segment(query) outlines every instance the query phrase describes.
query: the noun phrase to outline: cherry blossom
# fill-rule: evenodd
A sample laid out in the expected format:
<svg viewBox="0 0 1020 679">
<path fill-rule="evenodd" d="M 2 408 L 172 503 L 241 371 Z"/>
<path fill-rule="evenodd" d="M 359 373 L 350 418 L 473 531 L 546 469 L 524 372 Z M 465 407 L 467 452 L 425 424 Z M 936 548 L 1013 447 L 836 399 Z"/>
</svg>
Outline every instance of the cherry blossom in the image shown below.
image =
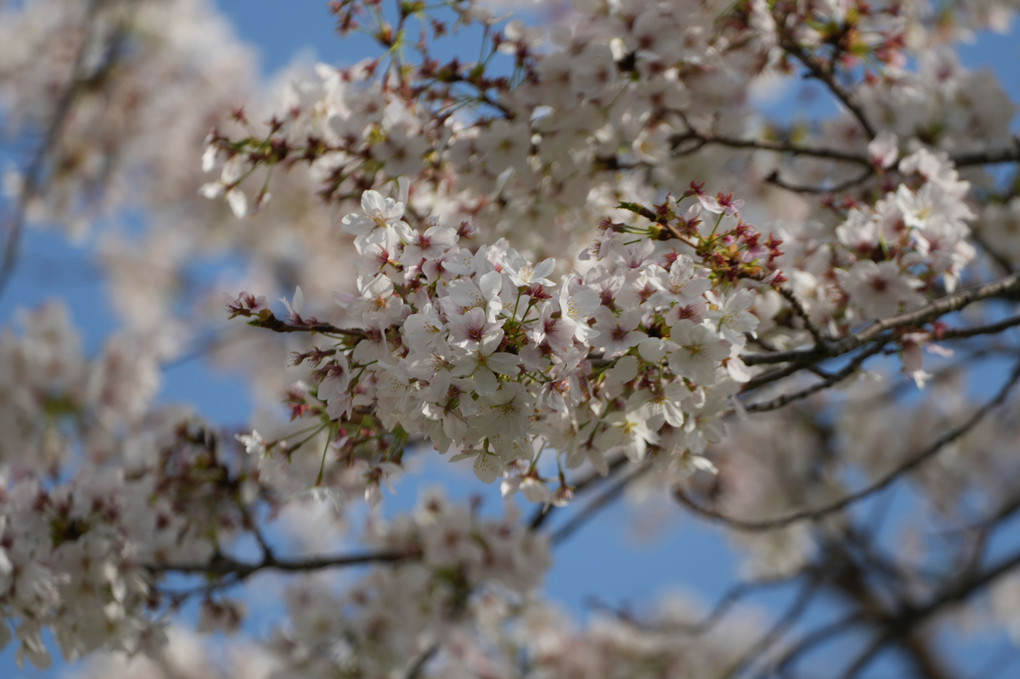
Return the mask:
<svg viewBox="0 0 1020 679">
<path fill-rule="evenodd" d="M 857 676 L 883 655 L 926 677 L 981 670 L 939 643 L 948 630 L 1013 631 L 1018 557 L 1004 527 L 1017 510 L 1014 406 L 1019 242 L 1014 99 L 1002 74 L 973 68 L 960 44 L 1011 28 L 1014 2 L 973 0 L 938 7 L 916 2 L 544 2 L 537 5 L 342 1 L 329 3 L 340 36 L 358 32 L 376 47 L 351 66 L 294 65 L 262 85 L 252 54 L 210 4 L 199 0 L 34 0 L 0 7 L 0 116 L 5 128 L 0 300 L 23 307 L 0 327 L 0 643 L 41 668 L 59 652 L 81 676 L 549 676 Z M 584 627 L 571 624 L 543 589 L 556 549 L 613 510 L 641 533 L 697 519 L 720 528 L 744 574 L 713 608 L 664 597 L 656 609 L 633 608 L 606 585 Z M 28 304 L 13 295 L 37 253 L 25 243 L 47 226 L 84 244 L 116 320 L 93 342 L 91 310 L 59 302 Z M 238 377 L 256 402 L 247 422 L 217 422 L 160 391 L 190 362 Z M 466 476 L 467 500 L 427 489 L 413 508 L 397 511 L 392 497 L 438 460 Z M 280 592 L 286 609 L 258 633 L 260 592 Z M 786 613 L 740 603 L 773 586 L 791 603 Z M 841 636 L 871 640 L 830 664 L 813 663 Z M 222 633 L 237 659 L 217 664 Z"/>
</svg>

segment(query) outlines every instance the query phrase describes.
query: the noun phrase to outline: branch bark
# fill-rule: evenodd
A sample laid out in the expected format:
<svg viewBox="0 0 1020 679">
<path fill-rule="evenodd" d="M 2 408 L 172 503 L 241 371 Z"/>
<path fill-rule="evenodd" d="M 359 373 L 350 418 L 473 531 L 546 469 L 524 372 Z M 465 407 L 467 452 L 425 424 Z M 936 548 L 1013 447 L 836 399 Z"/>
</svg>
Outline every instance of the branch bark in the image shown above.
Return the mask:
<svg viewBox="0 0 1020 679">
<path fill-rule="evenodd" d="M 902 476 L 920 466 L 935 456 L 945 447 L 955 441 L 975 427 L 996 407 L 1002 403 L 1020 378 L 1020 362 L 1018 362 L 1007 380 L 994 397 L 974 412 L 964 422 L 950 429 L 924 449 L 902 463 L 875 482 L 858 491 L 849 494 L 825 506 L 800 510 L 784 516 L 763 520 L 750 520 L 729 516 L 694 502 L 679 486 L 674 492 L 674 498 L 694 513 L 708 520 L 720 523 L 734 530 L 745 532 L 764 532 L 779 529 L 804 520 L 816 521 L 838 512 L 886 488 Z"/>
</svg>

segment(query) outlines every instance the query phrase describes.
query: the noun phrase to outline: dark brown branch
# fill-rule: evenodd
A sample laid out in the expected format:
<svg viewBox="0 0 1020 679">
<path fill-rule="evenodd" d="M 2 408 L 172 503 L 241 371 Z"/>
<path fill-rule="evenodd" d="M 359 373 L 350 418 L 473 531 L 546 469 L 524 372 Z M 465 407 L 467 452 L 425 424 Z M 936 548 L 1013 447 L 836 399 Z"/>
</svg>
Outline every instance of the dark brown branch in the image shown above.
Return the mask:
<svg viewBox="0 0 1020 679">
<path fill-rule="evenodd" d="M 958 167 L 962 167 L 978 165 L 1020 162 L 1020 137 L 1013 139 L 1013 146 L 958 154 L 951 157 L 954 164 Z"/>
<path fill-rule="evenodd" d="M 873 169 L 869 168 L 858 175 L 833 186 L 794 184 L 780 178 L 778 170 L 775 170 L 766 177 L 765 181 L 785 190 L 797 193 L 814 194 L 828 194 L 839 193 L 856 187 L 862 184 L 875 174 Z"/>
<path fill-rule="evenodd" d="M 355 337 L 366 337 L 365 331 L 360 329 L 343 329 L 328 323 L 321 322 L 316 319 L 310 319 L 304 320 L 300 323 L 289 323 L 281 320 L 271 313 L 265 317 L 252 317 L 247 324 L 253 327 L 268 329 L 280 333 L 286 333 L 303 332 Z"/>
<path fill-rule="evenodd" d="M 868 647 L 843 674 L 841 679 L 851 679 L 861 671 L 883 651 L 887 645 L 898 639 L 907 639 L 913 630 L 921 623 L 942 610 L 965 601 L 975 593 L 991 585 L 994 581 L 1020 567 L 1020 551 L 1006 558 L 976 577 L 965 576 L 932 597 L 929 603 L 923 606 L 906 608 L 885 621 L 885 631 L 877 636 Z"/>
<path fill-rule="evenodd" d="M 590 486 L 615 475 L 628 463 L 628 458 L 622 454 L 609 463 L 608 475 L 603 476 L 596 471 L 592 471 L 587 475 L 570 484 L 575 493 L 582 491 Z M 529 530 L 538 530 L 556 509 L 555 505 L 548 504 L 536 510 L 528 524 Z"/>
<path fill-rule="evenodd" d="M 943 331 L 937 335 L 936 341 L 963 339 L 983 335 L 996 334 L 1013 327 L 1020 326 L 1020 315 L 1016 315 L 995 323 L 979 326 L 975 326 L 967 328 L 955 328 Z"/>
<path fill-rule="evenodd" d="M 997 281 L 944 297 L 914 310 L 877 321 L 857 332 L 821 346 L 772 353 L 741 355 L 742 360 L 748 365 L 793 362 L 814 362 L 846 353 L 874 340 L 887 331 L 902 327 L 918 326 L 951 312 L 959 310 L 976 301 L 1013 294 L 1020 290 L 1020 274 L 1014 274 Z"/>
<path fill-rule="evenodd" d="M 777 20 L 777 24 L 780 28 L 780 45 L 782 49 L 792 56 L 806 68 L 811 76 L 823 83 L 829 90 L 857 120 L 869 139 L 874 139 L 877 133 L 854 94 L 837 81 L 833 73 L 825 68 L 782 28 L 784 24 L 781 20 Z"/>
<path fill-rule="evenodd" d="M 998 563 L 976 576 L 966 573 L 934 596 L 927 605 L 903 612 L 902 617 L 909 619 L 924 619 L 944 609 L 965 601 L 972 595 L 988 586 L 1001 577 L 1020 567 L 1020 551 L 1003 559 Z"/>
<path fill-rule="evenodd" d="M 690 635 L 696 635 L 705 633 L 715 626 L 732 607 L 748 594 L 758 589 L 766 587 L 773 587 L 788 583 L 792 579 L 801 575 L 797 573 L 796 575 L 787 575 L 742 582 L 738 583 L 722 596 L 711 611 L 699 621 L 685 626 L 671 625 L 669 629 Z"/>
<path fill-rule="evenodd" d="M 849 338 L 854 348 L 872 340 L 885 331 L 902 327 L 917 326 L 951 312 L 959 310 L 976 301 L 1013 294 L 1020 291 L 1020 274 L 1014 274 L 998 281 L 979 286 L 966 291 L 947 296 L 913 311 L 897 315 L 877 322 Z"/>
<path fill-rule="evenodd" d="M 793 393 L 783 394 L 769 401 L 750 404 L 743 408 L 748 412 L 764 412 L 778 409 L 790 403 L 807 397 L 832 386 L 855 374 L 867 359 L 881 352 L 886 347 L 886 342 L 878 342 L 856 356 L 842 369 L 826 377 L 818 382 Z"/>
<path fill-rule="evenodd" d="M 423 671 L 425 666 L 436 654 L 440 648 L 440 643 L 433 643 L 415 659 L 414 663 L 410 666 L 404 679 L 418 679 Z"/>
<path fill-rule="evenodd" d="M 815 646 L 824 643 L 834 637 L 850 629 L 858 623 L 866 619 L 863 612 L 857 611 L 830 623 L 817 628 L 806 634 L 774 661 L 772 668 L 776 674 L 784 674 L 787 669 L 793 665 L 799 657 Z M 766 675 L 772 677 L 772 673 Z"/>
<path fill-rule="evenodd" d="M 558 546 L 570 537 L 600 511 L 619 498 L 631 483 L 652 470 L 652 464 L 646 463 L 627 475 L 617 480 L 573 516 L 562 526 L 552 533 L 551 542 L 553 546 Z"/>
<path fill-rule="evenodd" d="M 78 96 L 87 82 L 94 78 L 87 78 L 85 69 L 89 50 L 91 46 L 95 17 L 103 0 L 93 0 L 86 12 L 88 24 L 75 60 L 70 81 L 58 99 L 39 148 L 25 171 L 16 204 L 8 226 L 0 268 L 0 296 L 2 296 L 10 280 L 17 262 L 21 239 L 30 203 L 44 190 L 44 176 L 49 155 L 58 144 L 61 134 Z M 113 65 L 107 64 L 101 67 L 101 72 Z M 119 31 L 113 39 L 120 40 Z"/>
<path fill-rule="evenodd" d="M 688 124 L 687 131 L 675 134 L 669 139 L 671 147 L 679 156 L 688 155 L 707 145 L 712 145 L 751 150 L 756 150 L 833 160 L 867 167 L 871 175 L 871 164 L 866 155 L 838 149 L 820 147 L 802 146 L 789 142 L 754 139 L 743 139 L 701 131 Z M 689 144 L 688 148 L 680 150 L 684 144 Z"/>
<path fill-rule="evenodd" d="M 876 482 L 825 506 L 800 510 L 784 516 L 765 520 L 749 520 L 732 517 L 696 503 L 687 496 L 681 486 L 674 491 L 675 498 L 694 513 L 706 519 L 723 524 L 734 530 L 745 532 L 764 532 L 779 529 L 804 520 L 817 520 L 842 510 L 886 488 L 902 476 L 920 466 L 936 455 L 946 446 L 954 442 L 978 424 L 996 407 L 1002 403 L 1020 378 L 1020 362 L 1018 362 L 1008 379 L 995 396 L 959 425 L 949 430 L 924 449 L 899 465 Z"/>
<path fill-rule="evenodd" d="M 262 559 L 257 562 L 242 561 L 226 555 L 218 555 L 207 562 L 174 564 L 161 564 L 150 566 L 150 570 L 155 573 L 199 574 L 209 576 L 231 576 L 234 582 L 240 582 L 259 572 L 269 570 L 285 572 L 309 572 L 328 569 L 379 563 L 396 563 L 413 560 L 421 557 L 418 551 L 390 551 L 288 559 L 275 557 L 271 552 L 264 552 Z"/>
<path fill-rule="evenodd" d="M 696 636 L 707 633 L 742 599 L 756 590 L 768 587 L 775 587 L 787 584 L 794 579 L 800 577 L 802 573 L 797 573 L 740 582 L 733 586 L 719 598 L 717 602 L 707 614 L 696 622 L 647 622 L 639 619 L 625 611 L 614 607 L 596 598 L 591 598 L 588 603 L 594 609 L 607 611 L 618 619 L 643 631 Z"/>
<path fill-rule="evenodd" d="M 812 601 L 819 585 L 816 579 L 813 578 L 804 584 L 797 596 L 783 615 L 749 648 L 745 652 L 738 660 L 723 673 L 721 679 L 731 679 L 736 676 L 748 665 L 774 645 L 779 638 L 792 626 L 808 607 Z"/>
<path fill-rule="evenodd" d="M 791 307 L 795 314 L 799 317 L 814 340 L 816 345 L 823 346 L 827 344 L 829 340 L 824 334 L 812 321 L 807 311 L 801 302 L 789 288 L 781 285 L 775 285 L 774 287 L 779 294 L 784 298 Z"/>
<path fill-rule="evenodd" d="M 983 518 L 966 526 L 965 530 L 978 531 L 984 531 L 993 528 L 998 524 L 1011 518 L 1015 513 L 1020 512 L 1020 493 L 1016 493 L 1011 499 L 1007 500 L 998 506 L 995 511 Z"/>
<path fill-rule="evenodd" d="M 840 675 L 840 679 L 852 679 L 867 667 L 894 637 L 892 633 L 888 631 L 876 636 L 862 654 Z"/>
<path fill-rule="evenodd" d="M 754 377 L 743 385 L 742 393 L 748 393 L 764 385 L 775 382 L 789 376 L 802 370 L 810 370 L 815 364 L 807 361 L 799 361 L 760 374 Z"/>
</svg>

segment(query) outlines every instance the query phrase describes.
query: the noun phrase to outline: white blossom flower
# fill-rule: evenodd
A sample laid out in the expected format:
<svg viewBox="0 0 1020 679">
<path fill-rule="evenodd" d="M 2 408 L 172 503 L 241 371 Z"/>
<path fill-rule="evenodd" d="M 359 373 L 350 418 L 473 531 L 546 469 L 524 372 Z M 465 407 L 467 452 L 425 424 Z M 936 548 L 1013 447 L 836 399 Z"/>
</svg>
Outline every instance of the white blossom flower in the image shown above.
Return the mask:
<svg viewBox="0 0 1020 679">
<path fill-rule="evenodd" d="M 693 323 L 687 320 L 680 320 L 670 328 L 670 341 L 679 347 L 668 355 L 669 368 L 678 376 L 689 378 L 698 384 L 712 384 L 715 380 L 715 375 L 721 361 L 730 355 L 730 350 L 726 343 L 706 325 Z"/>
<path fill-rule="evenodd" d="M 902 306 L 918 304 L 922 299 L 907 279 L 903 277 L 897 265 L 890 261 L 876 262 L 869 260 L 863 260 L 854 264 L 844 277 L 844 286 L 852 302 L 869 318 L 889 316 L 898 312 Z"/>
</svg>

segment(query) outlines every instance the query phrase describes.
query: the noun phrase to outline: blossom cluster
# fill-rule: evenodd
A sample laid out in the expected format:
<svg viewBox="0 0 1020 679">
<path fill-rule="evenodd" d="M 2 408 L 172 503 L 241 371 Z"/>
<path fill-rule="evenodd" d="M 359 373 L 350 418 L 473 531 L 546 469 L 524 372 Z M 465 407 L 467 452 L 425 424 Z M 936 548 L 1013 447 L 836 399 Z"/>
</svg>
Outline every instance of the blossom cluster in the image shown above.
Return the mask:
<svg viewBox="0 0 1020 679">
<path fill-rule="evenodd" d="M 372 506 L 412 452 L 428 447 L 472 464 L 477 478 L 542 505 L 539 519 L 594 486 L 629 462 L 656 473 L 620 477 L 608 494 L 644 483 L 660 497 L 699 488 L 718 518 L 781 517 L 849 498 L 861 477 L 885 485 L 883 473 L 930 445 L 930 432 L 973 413 L 965 385 L 925 373 L 921 353 L 944 324 L 899 324 L 857 354 L 841 353 L 863 329 L 966 288 L 981 252 L 1010 272 L 1020 250 L 1020 198 L 978 166 L 1017 160 L 1009 126 L 1015 109 L 994 77 L 962 68 L 951 45 L 979 27 L 1008 25 L 1014 0 L 966 0 L 946 9 L 921 2 L 658 0 L 596 1 L 538 3 L 532 10 L 550 22 L 505 22 L 484 2 L 331 2 L 343 33 L 363 23 L 384 54 L 347 68 L 292 69 L 269 114 L 248 86 L 254 61 L 204 0 L 36 0 L 0 6 L 0 116 L 16 138 L 49 130 L 32 160 L 4 174 L 4 190 L 27 226 L 57 221 L 77 235 L 95 218 L 144 204 L 153 222 L 140 237 L 105 234 L 97 249 L 116 310 L 131 328 L 87 358 L 62 306 L 24 314 L 24 334 L 0 331 L 0 644 L 18 639 L 20 659 L 47 664 L 46 629 L 68 659 L 103 648 L 156 654 L 163 642 L 163 622 L 182 601 L 201 598 L 199 631 L 238 631 L 246 612 L 224 589 L 275 569 L 323 574 L 327 567 L 372 562 L 372 572 L 341 593 L 317 578 L 288 590 L 289 620 L 235 676 L 516 676 L 522 657 L 535 677 L 739 674 L 756 644 L 729 626 L 687 637 L 691 612 L 665 613 L 659 630 L 619 614 L 577 632 L 533 597 L 551 560 L 541 521 L 493 520 L 432 493 L 408 516 L 384 520 L 371 511 L 364 559 L 284 558 L 261 528 L 312 500 L 336 531 L 351 517 L 340 505 L 361 496 Z M 275 316 L 264 297 L 241 293 L 229 312 L 280 336 L 236 326 L 195 350 L 241 366 L 254 396 L 272 402 L 288 382 L 284 405 L 305 428 L 295 432 L 262 411 L 249 433 L 214 432 L 183 410 L 155 405 L 162 362 L 201 335 L 185 295 L 214 315 L 211 289 L 292 290 L 287 316 Z M 965 540 L 1015 512 L 1013 425 L 984 430 L 916 470 L 917 487 L 942 515 L 959 518 Z M 801 521 L 736 537 L 756 574 L 809 577 L 812 587 L 847 594 L 820 574 L 842 546 L 829 521 Z M 916 383 L 937 382 L 925 408 L 892 407 L 877 378 L 801 401 L 856 373 L 868 357 L 897 350 Z M 835 97 L 837 113 L 806 123 L 770 119 L 757 100 L 764 89 L 805 80 Z M 919 611 L 936 578 L 904 557 L 882 573 L 917 572 L 867 604 L 908 593 L 901 610 Z M 188 277 L 198 254 L 243 252 L 243 285 Z M 441 57 L 440 38 L 474 32 L 482 43 L 477 62 Z M 775 408 L 793 402 L 787 418 L 728 418 L 734 412 L 768 410 L 772 380 L 784 388 Z M 985 559 L 965 545 L 958 551 L 974 568 L 948 579 L 953 604 Z M 165 658 L 155 677 L 217 671 Z M 892 617 L 874 605 L 862 607 L 862 624 L 884 626 Z M 323 548 L 317 526 L 279 530 Z M 243 534 L 263 560 L 229 556 Z M 3 256 L 18 258 L 20 224 L 14 221 Z M 848 551 L 865 568 L 879 538 Z M 1007 602 L 1015 599 L 1016 581 L 988 579 Z M 957 337 L 1012 328 L 993 311 L 993 329 L 965 328 Z M 200 140 L 222 112 L 242 101 L 225 123 Z M 259 214 L 260 226 L 232 218 Z"/>
<path fill-rule="evenodd" d="M 837 181 L 859 167 L 811 158 L 785 163 L 733 157 L 723 139 L 743 141 L 744 128 L 758 128 L 747 93 L 791 69 L 784 45 L 799 44 L 801 58 L 824 66 L 831 57 L 825 45 L 834 44 L 846 65 L 863 64 L 862 105 L 882 127 L 865 131 L 852 115 L 839 115 L 812 130 L 764 128 L 761 136 L 804 135 L 805 141 L 868 158 L 869 146 L 881 132 L 908 141 L 921 129 L 925 143 L 949 151 L 970 148 L 985 141 L 1009 141 L 1008 105 L 980 107 L 997 115 L 981 122 L 967 118 L 979 99 L 1005 100 L 1000 86 L 983 74 L 942 67 L 940 43 L 951 36 L 924 7 L 857 3 L 696 2 L 578 3 L 572 21 L 553 30 L 516 21 L 504 24 L 489 10 L 471 3 L 450 3 L 452 26 L 438 18 L 419 35 L 420 63 L 367 60 L 349 68 L 317 67 L 317 78 L 295 82 L 262 135 L 246 120 L 237 133 L 210 135 L 205 167 L 222 175 L 204 189 L 210 196 L 225 193 L 238 215 L 263 200 L 268 185 L 248 179 L 266 168 L 307 164 L 322 196 L 344 206 L 357 201 L 362 191 L 386 180 L 409 175 L 443 215 L 456 219 L 470 215 L 485 222 L 494 235 L 514 234 L 516 246 L 546 255 L 576 244 L 591 224 L 622 200 L 655 200 L 674 188 L 678 176 L 731 174 L 733 169 L 758 186 L 779 166 L 792 177 L 813 178 L 821 171 Z M 480 62 L 444 61 L 436 44 L 450 32 L 485 27 Z M 372 21 L 379 14 L 359 0 L 335 5 L 341 28 Z M 409 27 L 399 37 L 383 18 L 375 36 L 389 36 L 386 48 L 415 39 Z M 907 45 L 919 50 L 928 45 L 921 75 L 908 70 Z M 941 97 L 923 121 L 901 114 L 935 98 Z M 515 72 L 513 79 L 501 75 L 500 63 Z M 879 185 L 873 180 L 859 183 L 867 191 Z M 541 230 L 540 225 L 556 223 L 555 233 Z M 474 111 L 469 115 L 450 115 L 462 107 Z"/>
<path fill-rule="evenodd" d="M 507 598 L 487 592 L 469 602 L 455 622 L 429 605 L 424 613 L 413 607 L 401 607 L 402 616 L 393 615 L 397 605 L 409 601 L 384 595 L 388 586 L 397 594 L 409 590 L 408 585 L 396 579 L 371 592 L 371 599 L 340 609 L 350 598 L 341 599 L 324 587 L 309 584 L 288 594 L 292 622 L 265 645 L 242 639 L 220 640 L 213 646 L 182 626 L 169 628 L 166 651 L 158 658 L 112 654 L 93 658 L 85 667 L 70 674 L 75 679 L 171 679 L 175 678 L 272 679 L 296 675 L 313 679 L 342 676 L 402 677 L 423 657 L 431 661 L 419 665 L 421 677 L 521 677 L 522 658 L 528 665 L 529 675 L 545 679 L 599 677 L 630 679 L 661 677 L 664 672 L 681 673 L 695 667 L 722 674 L 753 646 L 754 615 L 748 610 L 713 629 L 696 634 L 687 633 L 705 613 L 695 604 L 675 596 L 665 599 L 651 619 L 638 621 L 610 611 L 596 616 L 580 629 L 566 613 L 536 598 L 508 604 Z M 362 627 L 340 642 L 326 632 L 351 631 L 353 622 L 374 623 L 370 640 Z M 428 656 L 429 644 L 442 635 L 444 651 Z M 304 633 L 317 641 L 316 645 L 296 643 Z M 341 622 L 335 612 L 339 609 L 351 614 Z M 408 583 L 416 582 L 417 575 L 407 574 Z M 396 576 L 408 569 L 393 570 Z"/>
<path fill-rule="evenodd" d="M 551 562 L 546 539 L 521 526 L 512 507 L 499 521 L 480 517 L 477 506 L 451 503 L 439 491 L 426 491 L 412 514 L 388 522 L 377 520 L 367 529 L 366 542 L 380 551 L 417 554 L 417 560 L 376 569 L 338 595 L 323 584 L 312 581 L 290 588 L 286 596 L 289 622 L 269 639 L 265 646 L 279 665 L 271 677 L 329 677 L 341 672 L 356 676 L 400 676 L 439 640 L 469 632 L 478 625 L 499 625 L 511 611 L 506 602 L 534 594 Z"/>
<path fill-rule="evenodd" d="M 749 310 L 757 297 L 753 288 L 741 286 L 742 274 L 779 280 L 780 274 L 761 265 L 777 257 L 777 242 L 767 241 L 740 220 L 730 196 L 712 197 L 696 187 L 660 207 L 687 230 L 676 239 L 668 233 L 669 220 L 639 227 L 605 221 L 599 240 L 582 255 L 586 268 L 553 278 L 556 264 L 551 258 L 534 264 L 501 240 L 472 250 L 459 245 L 470 225 L 457 228 L 427 221 L 422 230 L 404 220 L 406 194 L 397 200 L 366 190 L 360 211 L 341 220 L 359 254 L 358 295 L 337 295 L 343 318 L 335 344 L 299 354 L 296 360 L 313 364 L 315 380 L 303 412 L 338 421 L 341 429 L 368 412 L 384 430 L 425 437 L 441 452 L 455 451 L 454 459 L 473 458 L 475 474 L 486 483 L 514 472 L 509 488 L 524 487 L 530 499 L 566 502 L 570 490 L 561 485 L 557 496 L 543 485 L 537 463 L 546 450 L 570 468 L 587 461 L 604 474 L 612 458 L 622 455 L 635 462 L 652 456 L 685 467 L 722 433 L 721 418 L 738 383 L 750 377 L 739 355 L 758 322 Z M 272 316 L 264 302 L 243 294 L 230 304 L 231 312 L 264 327 Z M 287 323 L 331 334 L 315 317 L 303 318 L 295 299 Z"/>
<path fill-rule="evenodd" d="M 784 239 L 784 254 L 779 261 L 790 278 L 790 288 L 800 301 L 809 321 L 833 338 L 844 336 L 866 321 L 885 318 L 922 306 L 928 298 L 941 291 L 954 292 L 966 266 L 976 258 L 969 223 L 975 216 L 969 204 L 970 183 L 961 179 L 946 156 L 923 148 L 897 161 L 895 138 L 886 135 L 872 144 L 872 148 L 887 147 L 886 161 L 899 180 L 895 189 L 887 192 L 872 204 L 848 200 L 837 208 L 841 221 L 833 228 L 777 229 Z M 903 339 L 903 368 L 921 385 L 926 378 L 921 347 L 941 350 L 930 342 L 933 332 L 919 328 Z M 783 330 L 784 343 L 796 339 Z"/>
<path fill-rule="evenodd" d="M 5 488 L 0 500 L 0 602 L 6 614 L 0 629 L 0 645 L 5 646 L 15 637 L 19 643 L 18 658 L 44 668 L 51 660 L 42 632 L 51 630 L 65 659 L 74 659 L 103 648 L 135 653 L 158 654 L 164 640 L 160 614 L 170 602 L 157 587 L 161 569 L 179 564 L 204 564 L 247 523 L 247 509 L 259 495 L 256 483 L 232 472 L 218 456 L 215 437 L 179 412 L 165 412 L 161 421 L 150 420 L 148 434 L 125 443 L 135 457 L 117 466 L 85 466 L 68 482 L 49 486 L 33 476 L 4 480 Z"/>
<path fill-rule="evenodd" d="M 128 334 L 111 337 L 95 358 L 86 357 L 67 309 L 58 303 L 21 313 L 21 333 L 5 327 L 0 334 L 0 422 L 6 429 L 0 448 L 0 598 L 6 618 L 0 626 L 0 647 L 18 640 L 18 659 L 46 667 L 51 660 L 43 632 L 51 631 L 65 659 L 74 659 L 103 648 L 156 654 L 163 643 L 162 623 L 157 620 L 169 602 L 158 592 L 158 569 L 171 564 L 203 563 L 247 523 L 247 510 L 261 494 L 257 475 L 229 462 L 215 435 L 184 408 L 153 405 L 160 378 L 155 357 L 143 350 L 143 344 Z"/>
<path fill-rule="evenodd" d="M 840 207 L 843 220 L 828 236 L 820 230 L 783 230 L 785 255 L 780 261 L 789 273 L 792 289 L 802 301 L 814 323 L 838 333 L 864 321 L 889 316 L 921 304 L 936 285 L 953 292 L 965 266 L 975 257 L 967 221 L 975 217 L 966 201 L 970 185 L 961 179 L 944 154 L 938 156 L 923 148 L 897 162 L 901 182 L 873 204 L 851 203 Z M 890 164 L 896 163 L 894 150 Z"/>
<path fill-rule="evenodd" d="M 20 314 L 22 333 L 17 333 L 11 328 L 0 329 L 0 423 L 5 433 L 0 442 L 0 464 L 17 478 L 27 475 L 56 476 L 73 460 L 77 442 L 79 453 L 92 462 L 100 463 L 113 456 L 118 447 L 117 438 L 126 429 L 137 427 L 147 413 L 160 381 L 156 357 L 146 352 L 140 341 L 128 334 L 110 337 L 97 358 L 90 359 L 85 356 L 77 329 L 72 324 L 68 310 L 62 303 L 52 303 Z"/>
<path fill-rule="evenodd" d="M 253 78 L 253 53 L 235 39 L 229 25 L 202 0 L 159 0 L 139 3 L 114 0 L 86 3 L 63 0 L 39 0 L 1 8 L 0 41 L 7 47 L 0 56 L 0 102 L 8 129 L 31 137 L 48 128 L 55 115 L 60 120 L 43 149 L 50 153 L 44 178 L 5 163 L 3 170 L 6 197 L 28 199 L 28 219 L 41 224 L 60 225 L 82 238 L 92 224 L 126 206 L 135 208 L 143 204 L 151 208 L 181 207 L 200 184 L 191 168 L 201 155 L 193 141 L 205 133 L 211 120 L 240 96 L 245 96 Z"/>
</svg>

